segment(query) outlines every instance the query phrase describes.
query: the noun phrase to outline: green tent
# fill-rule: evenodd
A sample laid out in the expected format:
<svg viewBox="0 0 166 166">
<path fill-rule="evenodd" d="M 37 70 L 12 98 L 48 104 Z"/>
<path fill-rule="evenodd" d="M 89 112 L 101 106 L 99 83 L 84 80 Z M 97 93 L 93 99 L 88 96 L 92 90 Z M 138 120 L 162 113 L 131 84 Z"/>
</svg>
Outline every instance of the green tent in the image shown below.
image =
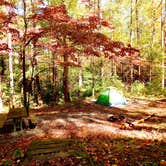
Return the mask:
<svg viewBox="0 0 166 166">
<path fill-rule="evenodd" d="M 96 103 L 99 104 L 111 106 L 121 105 L 125 105 L 126 104 L 126 100 L 124 96 L 119 92 L 118 91 L 115 87 L 110 87 L 112 86 L 108 87 L 104 92 L 102 92 L 98 98 Z"/>
</svg>

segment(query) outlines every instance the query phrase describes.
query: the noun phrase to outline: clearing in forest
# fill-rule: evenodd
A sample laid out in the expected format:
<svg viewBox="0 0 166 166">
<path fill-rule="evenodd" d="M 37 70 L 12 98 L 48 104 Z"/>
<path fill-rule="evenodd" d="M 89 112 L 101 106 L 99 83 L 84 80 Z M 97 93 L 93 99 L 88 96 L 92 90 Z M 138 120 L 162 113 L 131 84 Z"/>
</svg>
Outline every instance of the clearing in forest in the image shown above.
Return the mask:
<svg viewBox="0 0 166 166">
<path fill-rule="evenodd" d="M 1 163 L 8 161 L 12 163 L 22 163 L 38 165 L 68 165 L 66 164 L 75 165 L 119 165 L 159 165 L 164 165 L 166 160 L 166 124 L 165 120 L 166 116 L 166 107 L 165 100 L 157 101 L 153 102 L 151 101 L 129 100 L 127 106 L 120 108 L 98 105 L 93 102 L 87 101 L 55 106 L 57 107 L 45 107 L 33 110 L 32 109 L 31 116 L 37 120 L 37 124 L 34 129 L 21 131 L 9 134 L 4 134 L 0 136 L 0 145 L 1 151 L 0 155 L 2 159 Z M 109 117 L 113 117 L 118 120 L 110 120 Z M 123 115 L 123 120 L 117 119 Z"/>
</svg>

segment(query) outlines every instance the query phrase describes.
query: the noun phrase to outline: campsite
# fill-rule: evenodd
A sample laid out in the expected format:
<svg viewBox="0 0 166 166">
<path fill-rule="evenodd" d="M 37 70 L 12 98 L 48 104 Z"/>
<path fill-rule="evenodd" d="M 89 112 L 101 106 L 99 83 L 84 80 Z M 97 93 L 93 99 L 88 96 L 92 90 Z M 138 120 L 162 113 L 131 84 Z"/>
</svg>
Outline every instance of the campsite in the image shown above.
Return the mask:
<svg viewBox="0 0 166 166">
<path fill-rule="evenodd" d="M 0 166 L 126 166 L 166 166 L 166 30 L 166 0 L 151 0 L 147 1 L 135 0 L 13 0 L 0 0 Z"/>
<path fill-rule="evenodd" d="M 165 130 L 165 112 L 166 106 L 165 102 L 158 102 L 158 106 L 153 106 L 154 102 L 134 100 L 127 107 L 119 108 L 100 105 L 93 102 L 79 102 L 71 104 L 54 107 L 49 107 L 40 109 L 36 109 L 32 114 L 36 116 L 37 126 L 33 129 L 26 129 L 7 135 L 1 135 L 0 140 L 1 144 L 0 155 L 2 159 L 1 164 L 5 162 L 11 165 L 45 165 L 46 162 L 49 165 L 119 165 L 161 165 L 165 164 L 166 145 L 165 141 L 166 137 Z M 119 115 L 123 115 L 133 123 L 136 122 L 133 126 L 129 126 L 125 121 L 109 121 L 108 117 L 113 114 L 115 117 L 119 117 Z M 139 122 L 139 120 L 148 118 L 148 114 L 156 114 L 155 116 L 145 121 Z M 60 143 L 52 143 L 53 141 L 58 142 Z"/>
</svg>

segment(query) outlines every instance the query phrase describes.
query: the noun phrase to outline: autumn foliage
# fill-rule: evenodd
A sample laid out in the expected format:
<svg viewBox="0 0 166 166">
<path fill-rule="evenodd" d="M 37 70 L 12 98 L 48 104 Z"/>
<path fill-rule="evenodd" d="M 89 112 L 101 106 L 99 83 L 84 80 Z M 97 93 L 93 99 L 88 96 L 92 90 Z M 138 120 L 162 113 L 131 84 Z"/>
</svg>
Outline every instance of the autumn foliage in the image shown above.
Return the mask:
<svg viewBox="0 0 166 166">
<path fill-rule="evenodd" d="M 87 56 L 91 55 L 100 56 L 104 55 L 105 57 L 112 58 L 116 56 L 122 56 L 130 54 L 132 55 L 139 50 L 133 48 L 129 46 L 125 46 L 123 42 L 114 41 L 107 36 L 99 32 L 102 26 L 110 28 L 111 27 L 109 23 L 103 19 L 95 15 L 92 16 L 75 19 L 69 16 L 64 5 L 59 6 L 53 6 L 41 8 L 39 12 L 32 17 L 32 19 L 36 19 L 36 22 L 45 22 L 44 27 L 42 27 L 43 31 L 44 31 L 43 35 L 48 36 L 54 39 L 50 49 L 56 52 L 61 50 L 62 54 L 65 53 L 69 56 L 81 52 L 82 55 Z"/>
<path fill-rule="evenodd" d="M 30 16 L 26 16 L 26 4 L 24 0 L 24 13 L 22 17 L 23 18 L 24 26 L 22 29 L 15 25 L 16 21 L 18 24 L 18 20 L 19 15 L 13 12 L 13 10 L 7 15 L 1 14 L 0 20 L 6 25 L 4 28 L 3 24 L 0 29 L 3 34 L 6 31 L 12 33 L 12 38 L 13 44 L 19 46 L 19 51 L 18 51 L 22 58 L 23 81 L 24 102 L 26 106 L 26 79 L 25 58 L 28 54 L 26 52 L 26 47 L 30 44 L 32 44 L 34 48 L 37 48 L 51 51 L 54 55 L 62 57 L 60 60 L 55 61 L 55 63 L 64 67 L 63 73 L 64 101 L 70 101 L 69 93 L 68 80 L 68 66 L 81 66 L 78 62 L 79 57 L 82 56 L 88 57 L 93 56 L 99 57 L 103 56 L 110 59 L 115 59 L 121 56 L 127 56 L 136 55 L 140 52 L 130 46 L 125 46 L 125 44 L 121 42 L 112 40 L 109 36 L 107 36 L 100 31 L 101 27 L 106 27 L 112 29 L 112 25 L 111 25 L 105 20 L 101 18 L 96 14 L 87 16 L 87 17 L 74 18 L 69 15 L 65 5 L 55 6 L 57 5 L 35 8 Z M 0 46 L 0 52 L 5 51 L 9 51 L 6 43 L 2 43 Z M 1 1 L 2 5 L 7 5 L 12 8 L 14 4 L 10 4 L 5 1 Z M 29 26 L 29 22 L 32 22 L 31 26 Z M 42 40 L 43 38 L 48 40 Z"/>
<path fill-rule="evenodd" d="M 103 26 L 110 28 L 112 27 L 108 22 L 101 18 L 95 15 L 92 15 L 88 17 L 84 17 L 75 19 L 68 15 L 65 5 L 59 6 L 50 6 L 39 8 L 35 14 L 30 18 L 33 22 L 35 19 L 35 24 L 40 26 L 34 28 L 30 28 L 27 30 L 26 37 L 24 37 L 24 40 L 36 42 L 39 38 L 44 36 L 48 36 L 54 40 L 51 44 L 49 49 L 55 52 L 61 50 L 61 52 L 70 55 L 76 54 L 81 52 L 84 56 L 94 55 L 99 56 L 104 55 L 105 57 L 112 58 L 116 56 L 123 56 L 129 53 L 132 54 L 139 51 L 135 49 L 124 45 L 122 42 L 114 41 L 107 36 L 99 32 L 99 30 Z M 1 11 L 0 17 L 1 23 L 1 31 L 5 30 L 3 25 L 7 25 L 10 23 L 14 24 L 11 20 L 16 14 L 12 12 L 7 15 Z M 14 34 L 18 33 L 17 38 L 20 39 L 21 35 L 21 30 L 14 29 L 9 27 L 9 30 Z M 13 6 L 9 2 L 1 1 L 1 5 L 6 5 Z M 0 50 L 7 49 L 3 43 Z M 38 46 L 44 45 L 47 43 L 38 43 Z M 41 26 L 40 22 L 45 23 L 44 26 Z M 77 58 L 73 59 L 71 60 L 76 60 Z"/>
</svg>

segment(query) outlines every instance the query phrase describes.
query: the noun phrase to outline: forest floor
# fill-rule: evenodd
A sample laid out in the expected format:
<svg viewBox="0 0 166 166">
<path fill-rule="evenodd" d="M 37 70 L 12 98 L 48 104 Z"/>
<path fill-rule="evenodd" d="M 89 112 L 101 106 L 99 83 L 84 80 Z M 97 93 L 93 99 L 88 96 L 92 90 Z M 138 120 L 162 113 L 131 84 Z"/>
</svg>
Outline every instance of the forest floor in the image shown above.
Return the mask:
<svg viewBox="0 0 166 166">
<path fill-rule="evenodd" d="M 156 165 L 166 166 L 166 100 L 150 101 L 133 99 L 128 101 L 128 104 L 123 107 L 109 107 L 95 104 L 93 101 L 83 101 L 52 107 L 44 107 L 32 110 L 31 113 L 31 118 L 35 121 L 37 121 L 37 126 L 33 129 L 26 129 L 12 133 L 0 134 L 0 165 L 6 164 L 7 165 L 58 165 L 56 166 L 73 165 L 77 166 L 85 165 L 94 166 L 98 165 L 102 166 L 124 166 L 133 165 L 158 166 Z M 110 121 L 107 119 L 111 116 L 115 117 L 124 116 L 125 120 Z"/>
</svg>

